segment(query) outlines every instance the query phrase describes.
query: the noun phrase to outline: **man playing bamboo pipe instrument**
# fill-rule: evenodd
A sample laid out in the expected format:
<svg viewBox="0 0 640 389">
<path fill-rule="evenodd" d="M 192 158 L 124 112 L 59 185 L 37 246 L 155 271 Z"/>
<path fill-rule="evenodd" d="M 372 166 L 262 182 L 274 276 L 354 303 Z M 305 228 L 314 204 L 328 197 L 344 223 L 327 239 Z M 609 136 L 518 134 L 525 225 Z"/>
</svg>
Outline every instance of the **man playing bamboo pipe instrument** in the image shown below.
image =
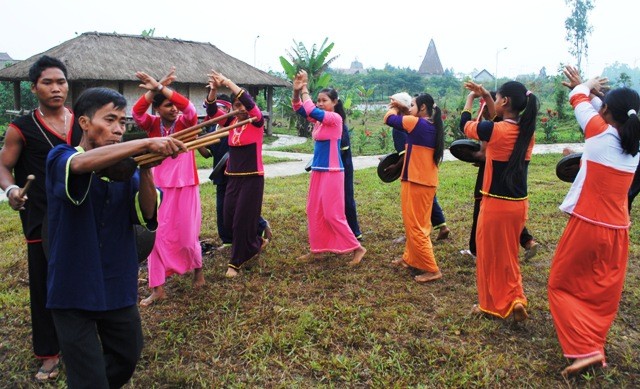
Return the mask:
<svg viewBox="0 0 640 389">
<path fill-rule="evenodd" d="M 68 387 L 119 388 L 128 382 L 134 371 L 142 349 L 142 330 L 137 306 L 138 286 L 138 264 L 133 225 L 138 224 L 153 230 L 157 225 L 157 212 L 161 196 L 155 185 L 150 169 L 143 168 L 127 181 L 115 182 L 97 177 L 96 172 L 130 156 L 150 151 L 165 157 L 174 156 L 187 149 L 181 141 L 168 137 L 140 139 L 121 143 L 125 128 L 125 98 L 116 91 L 106 88 L 91 88 L 83 92 L 73 107 L 82 131 L 82 138 L 77 148 L 64 144 L 57 145 L 48 155 L 46 165 L 46 191 L 48 203 L 49 239 L 48 287 L 47 306 L 51 310 L 65 363 Z"/>
</svg>

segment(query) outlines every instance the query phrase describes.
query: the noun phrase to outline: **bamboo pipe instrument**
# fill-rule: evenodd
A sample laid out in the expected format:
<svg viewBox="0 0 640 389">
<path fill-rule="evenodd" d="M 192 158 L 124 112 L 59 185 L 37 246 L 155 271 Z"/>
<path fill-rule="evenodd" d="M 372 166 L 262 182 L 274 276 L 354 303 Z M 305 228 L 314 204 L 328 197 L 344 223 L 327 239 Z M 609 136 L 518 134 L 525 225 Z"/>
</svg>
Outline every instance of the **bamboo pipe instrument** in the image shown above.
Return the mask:
<svg viewBox="0 0 640 389">
<path fill-rule="evenodd" d="M 184 143 L 188 150 L 192 150 L 219 142 L 221 138 L 228 136 L 228 132 L 233 129 L 250 123 L 257 119 L 253 117 L 247 119 L 222 128 L 214 132 Z M 165 159 L 167 157 L 153 153 L 149 153 L 133 158 L 138 165 L 144 165 Z"/>
<path fill-rule="evenodd" d="M 27 180 L 24 186 L 19 192 L 19 197 L 21 198 L 25 195 L 26 195 L 32 183 L 35 179 L 35 175 L 31 174 L 27 176 Z"/>
<path fill-rule="evenodd" d="M 176 133 L 171 134 L 170 136 L 179 140 L 184 141 L 189 140 L 198 134 L 202 128 L 216 123 L 222 120 L 230 117 L 235 115 L 239 112 L 235 110 L 223 115 L 200 123 L 194 126 L 185 129 Z"/>
</svg>

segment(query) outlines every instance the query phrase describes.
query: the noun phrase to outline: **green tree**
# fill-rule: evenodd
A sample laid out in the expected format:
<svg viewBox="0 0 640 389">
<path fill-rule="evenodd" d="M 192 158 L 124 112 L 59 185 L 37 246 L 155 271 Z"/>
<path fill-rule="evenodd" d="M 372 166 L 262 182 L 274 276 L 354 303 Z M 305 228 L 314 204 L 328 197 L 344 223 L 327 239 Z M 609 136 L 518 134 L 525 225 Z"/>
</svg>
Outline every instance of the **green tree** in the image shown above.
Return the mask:
<svg viewBox="0 0 640 389">
<path fill-rule="evenodd" d="M 609 78 L 609 80 L 625 81 L 625 85 L 632 88 L 636 89 L 636 91 L 640 91 L 640 68 L 636 67 L 632 68 L 626 64 L 620 63 L 616 61 L 612 64 L 607 66 L 603 71 L 602 76 Z M 623 72 L 627 76 L 625 77 L 622 76 Z"/>
<path fill-rule="evenodd" d="M 561 74 L 554 77 L 554 83 L 555 89 L 554 96 L 555 109 L 557 112 L 557 118 L 562 121 L 566 116 L 565 111 L 565 107 L 567 106 L 568 98 L 567 100 L 568 91 L 566 87 L 562 83 L 566 78 Z"/>
<path fill-rule="evenodd" d="M 7 112 L 7 110 L 15 110 L 14 103 L 14 94 L 13 83 L 4 81 L 0 83 L 0 135 L 3 135 L 4 130 L 12 118 Z M 31 90 L 31 83 L 23 80 L 20 84 L 21 107 L 19 108 L 29 110 L 35 108 L 38 104 L 37 100 Z"/>
<path fill-rule="evenodd" d="M 632 83 L 631 77 L 626 73 L 622 71 L 616 81 L 616 85 L 620 87 L 631 87 Z"/>
<path fill-rule="evenodd" d="M 309 82 L 307 86 L 311 95 L 315 95 L 315 92 L 328 86 L 332 76 L 327 72 L 329 65 L 339 56 L 329 57 L 329 55 L 334 46 L 334 42 L 327 45 L 328 38 L 325 38 L 319 49 L 314 43 L 309 50 L 303 43 L 294 41 L 294 46 L 287 53 L 289 60 L 282 56 L 278 57 L 282 66 L 288 78 L 292 81 L 299 70 L 305 70 L 308 75 Z M 300 136 L 308 136 L 309 134 L 307 121 L 302 120 L 298 120 L 296 127 Z"/>
<path fill-rule="evenodd" d="M 581 66 L 582 58 L 588 56 L 588 45 L 587 36 L 592 32 L 592 28 L 588 22 L 588 13 L 594 8 L 592 0 L 565 0 L 566 4 L 571 8 L 571 15 L 565 20 L 566 40 L 570 46 L 569 53 L 575 57 L 578 70 L 581 70 Z"/>
</svg>

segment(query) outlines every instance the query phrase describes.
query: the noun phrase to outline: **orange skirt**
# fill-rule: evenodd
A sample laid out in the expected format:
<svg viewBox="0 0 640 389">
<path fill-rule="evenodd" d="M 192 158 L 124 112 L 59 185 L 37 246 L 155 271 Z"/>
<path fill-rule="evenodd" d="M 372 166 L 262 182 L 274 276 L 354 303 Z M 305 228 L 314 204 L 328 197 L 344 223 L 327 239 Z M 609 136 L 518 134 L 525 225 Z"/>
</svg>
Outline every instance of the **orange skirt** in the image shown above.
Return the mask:
<svg viewBox="0 0 640 389">
<path fill-rule="evenodd" d="M 436 191 L 435 187 L 421 185 L 406 181 L 401 181 L 401 198 L 403 222 L 405 227 L 406 241 L 405 250 L 403 255 L 403 259 L 409 266 L 429 272 L 437 272 L 439 269 L 435 260 L 432 243 L 430 237 L 432 227 L 430 218 L 432 209 L 433 201 Z"/>
<path fill-rule="evenodd" d="M 509 316 L 515 304 L 520 303 L 526 306 L 527 302 L 522 285 L 522 279 L 518 261 L 519 249 L 519 236 L 525 224 L 528 210 L 528 200 L 518 201 L 505 200 L 484 195 L 478 219 L 476 236 L 477 248 L 477 258 L 476 262 L 477 274 L 477 283 L 479 307 L 483 312 L 503 318 Z"/>
<path fill-rule="evenodd" d="M 624 282 L 627 264 L 629 241 L 628 229 L 612 229 L 592 224 L 572 215 L 558 244 L 551 267 L 548 285 L 548 296 L 550 309 L 559 341 L 566 358 L 584 358 L 599 354 L 604 355 L 604 345 L 608 331 L 617 313 Z"/>
</svg>

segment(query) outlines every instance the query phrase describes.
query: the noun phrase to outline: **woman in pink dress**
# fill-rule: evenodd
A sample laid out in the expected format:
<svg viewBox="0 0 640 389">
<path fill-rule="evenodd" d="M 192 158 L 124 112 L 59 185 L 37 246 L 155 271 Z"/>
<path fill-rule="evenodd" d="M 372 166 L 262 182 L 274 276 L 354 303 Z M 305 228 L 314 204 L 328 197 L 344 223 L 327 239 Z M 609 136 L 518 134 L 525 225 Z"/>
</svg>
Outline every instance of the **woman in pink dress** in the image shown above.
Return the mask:
<svg viewBox="0 0 640 389">
<path fill-rule="evenodd" d="M 294 110 L 314 124 L 312 135 L 314 142 L 314 155 L 311 169 L 311 176 L 306 208 L 308 221 L 308 233 L 311 252 L 297 259 L 306 260 L 315 255 L 328 252 L 342 254 L 353 252 L 354 256 L 348 265 L 353 266 L 361 262 L 366 250 L 356 238 L 349 226 L 345 214 L 344 191 L 344 169 L 340 156 L 340 142 L 342 134 L 342 126 L 345 115 L 342 103 L 334 89 L 330 88 L 322 89 L 318 94 L 316 105 L 311 99 L 307 88 L 308 76 L 304 69 L 295 76 L 292 104 Z"/>
<path fill-rule="evenodd" d="M 202 256 L 199 238 L 201 223 L 201 208 L 199 192 L 199 182 L 195 160 L 194 152 L 190 151 L 175 158 L 167 158 L 153 170 L 155 183 L 163 192 L 162 206 L 158 209 L 158 225 L 154 247 L 148 258 L 149 285 L 153 293 L 141 301 L 141 306 L 148 306 L 156 300 L 167 298 L 163 286 L 168 276 L 194 271 L 193 285 L 197 287 L 202 286 L 205 282 L 202 270 Z M 167 136 L 197 124 L 197 115 L 194 105 L 186 98 L 167 86 L 175 79 L 173 67 L 169 74 L 160 82 L 143 72 L 137 72 L 136 76 L 147 91 L 133 106 L 133 117 L 137 125 L 152 137 Z M 151 104 L 158 115 L 151 115 L 147 113 Z"/>
</svg>

